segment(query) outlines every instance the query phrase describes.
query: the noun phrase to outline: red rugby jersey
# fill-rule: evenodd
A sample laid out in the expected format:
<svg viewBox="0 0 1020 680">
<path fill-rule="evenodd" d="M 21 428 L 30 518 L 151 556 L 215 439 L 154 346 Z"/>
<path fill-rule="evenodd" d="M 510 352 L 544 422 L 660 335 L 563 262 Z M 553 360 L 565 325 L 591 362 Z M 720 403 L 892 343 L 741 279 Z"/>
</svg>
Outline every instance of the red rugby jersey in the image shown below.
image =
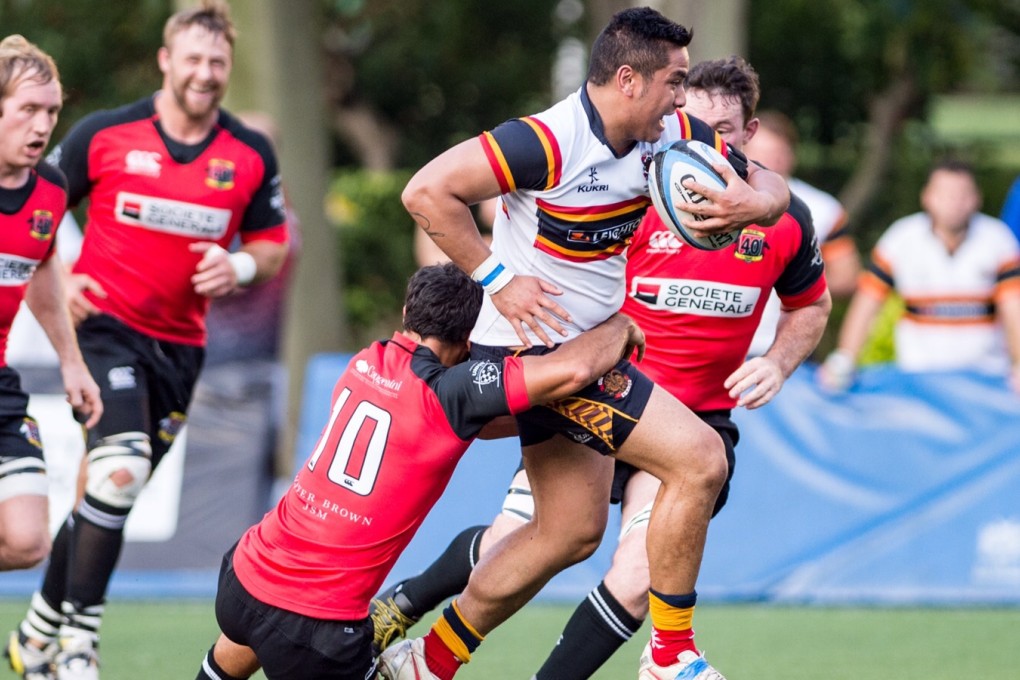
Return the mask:
<svg viewBox="0 0 1020 680">
<path fill-rule="evenodd" d="M 636 366 L 695 412 L 731 408 L 736 404 L 722 384 L 743 362 L 772 288 L 776 290 L 786 307 L 795 308 L 811 304 L 822 296 L 826 288 L 822 260 L 807 207 L 794 196 L 789 209 L 773 227 L 745 227 L 736 244 L 717 251 L 700 250 L 684 243 L 666 227 L 654 210 L 648 210 L 627 253 L 627 294 L 622 311 L 632 317 L 648 336 L 645 358 Z"/>
<path fill-rule="evenodd" d="M 31 171 L 28 182 L 19 189 L 0 188 L 0 366 L 6 366 L 6 349 L 11 326 L 25 293 L 28 282 L 37 265 L 53 256 L 56 231 L 65 212 L 67 201 L 67 189 L 66 180 L 60 170 L 44 162 Z"/>
<path fill-rule="evenodd" d="M 287 235 L 283 198 L 275 155 L 264 136 L 245 127 L 223 110 L 211 134 L 197 145 L 182 145 L 163 134 L 152 98 L 147 98 L 114 110 L 97 112 L 82 119 L 55 149 L 52 157 L 68 177 L 70 206 L 89 197 L 84 243 L 74 271 L 90 275 L 102 285 L 108 297 L 87 296 L 98 308 L 150 337 L 191 345 L 204 345 L 206 335 L 204 317 L 210 300 L 195 293 L 190 280 L 201 255 L 187 250 L 192 241 L 213 241 L 226 249 L 237 232 L 245 242 L 259 239 L 285 243 Z"/>
<path fill-rule="evenodd" d="M 334 388 L 330 418 L 312 454 L 279 504 L 241 538 L 232 560 L 238 578 L 251 595 L 270 605 L 319 619 L 354 620 L 367 616 L 370 599 L 377 593 L 389 571 L 447 485 L 459 459 L 485 423 L 495 416 L 521 412 L 529 407 L 521 359 L 509 357 L 502 362 L 468 361 L 446 369 L 429 349 L 398 333 L 390 341 L 375 343 L 355 356 Z"/>
</svg>

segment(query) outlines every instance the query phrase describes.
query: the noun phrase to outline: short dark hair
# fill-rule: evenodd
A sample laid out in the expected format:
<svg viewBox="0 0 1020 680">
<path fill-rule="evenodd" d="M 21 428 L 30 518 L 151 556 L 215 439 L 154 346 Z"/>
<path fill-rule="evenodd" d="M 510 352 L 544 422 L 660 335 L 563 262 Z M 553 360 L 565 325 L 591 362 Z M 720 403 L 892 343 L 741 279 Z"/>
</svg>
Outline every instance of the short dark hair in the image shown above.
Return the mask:
<svg viewBox="0 0 1020 680">
<path fill-rule="evenodd" d="M 449 343 L 460 343 L 467 339 L 473 327 L 481 307 L 483 291 L 481 286 L 455 265 L 450 263 L 421 267 L 411 278 L 407 286 L 403 326 L 405 330 L 415 332 L 424 339 L 432 338 Z"/>
<path fill-rule="evenodd" d="M 629 65 L 642 77 L 649 77 L 668 63 L 668 56 L 663 43 L 683 48 L 689 45 L 693 35 L 692 31 L 670 20 L 654 9 L 647 7 L 625 9 L 615 14 L 593 43 L 587 78 L 593 85 L 605 85 L 622 65 Z"/>
<path fill-rule="evenodd" d="M 689 71 L 685 85 L 688 90 L 695 89 L 730 97 L 736 97 L 740 99 L 745 124 L 754 117 L 760 96 L 759 76 L 752 66 L 742 57 L 734 54 L 726 58 L 699 62 Z"/>
<path fill-rule="evenodd" d="M 946 157 L 938 160 L 930 169 L 927 176 L 928 181 L 938 171 L 943 171 L 960 174 L 965 174 L 976 180 L 976 175 L 974 167 L 970 162 L 958 157 Z"/>
</svg>

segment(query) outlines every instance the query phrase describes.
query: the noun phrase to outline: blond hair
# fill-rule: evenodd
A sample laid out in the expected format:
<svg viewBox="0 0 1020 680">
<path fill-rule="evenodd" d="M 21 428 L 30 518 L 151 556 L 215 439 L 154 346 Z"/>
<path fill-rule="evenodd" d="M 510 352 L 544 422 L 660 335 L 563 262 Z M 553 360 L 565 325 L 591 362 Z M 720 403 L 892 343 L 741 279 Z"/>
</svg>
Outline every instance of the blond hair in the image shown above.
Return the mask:
<svg viewBox="0 0 1020 680">
<path fill-rule="evenodd" d="M 0 41 L 0 102 L 12 92 L 19 82 L 27 78 L 43 83 L 55 81 L 59 84 L 59 74 L 54 59 L 19 34 L 13 34 Z"/>
<path fill-rule="evenodd" d="M 233 48 L 236 37 L 236 30 L 230 17 L 230 7 L 224 0 L 202 0 L 198 7 L 177 12 L 168 19 L 164 27 L 163 36 L 164 47 L 169 48 L 173 38 L 177 33 L 196 25 L 200 26 L 212 33 L 223 35 L 229 45 Z"/>
</svg>

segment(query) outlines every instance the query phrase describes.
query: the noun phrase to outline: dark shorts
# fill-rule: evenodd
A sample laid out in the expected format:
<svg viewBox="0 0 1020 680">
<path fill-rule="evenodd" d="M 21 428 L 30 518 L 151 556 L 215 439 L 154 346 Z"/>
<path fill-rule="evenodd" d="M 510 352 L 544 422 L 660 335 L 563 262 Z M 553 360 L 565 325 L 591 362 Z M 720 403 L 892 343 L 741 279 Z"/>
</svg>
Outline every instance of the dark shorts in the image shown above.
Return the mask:
<svg viewBox="0 0 1020 680">
<path fill-rule="evenodd" d="M 204 359 L 204 348 L 158 340 L 133 330 L 109 315 L 97 315 L 87 319 L 79 326 L 77 336 L 86 364 L 101 390 L 104 412 L 99 422 L 88 434 L 88 448 L 92 449 L 96 442 L 103 437 L 133 431 L 143 432 L 150 435 L 154 468 L 169 449 L 185 423 L 187 410 Z"/>
<path fill-rule="evenodd" d="M 1 367 L 0 372 L 0 461 L 17 458 L 32 458 L 43 459 L 42 446 L 38 425 L 35 419 L 28 415 L 27 410 L 29 397 L 21 388 L 19 376 L 15 370 L 9 367 Z"/>
<path fill-rule="evenodd" d="M 325 620 L 312 618 L 263 603 L 249 594 L 237 578 L 232 566 L 233 548 L 223 557 L 215 604 L 215 613 L 221 632 L 233 642 L 253 648 L 268 680 L 367 680 L 375 675 L 375 664 L 372 658 L 373 625 L 370 618 L 354 621 Z"/>
<path fill-rule="evenodd" d="M 26 474 L 44 474 L 46 469 L 38 424 L 27 412 L 28 395 L 21 390 L 19 377 L 16 370 L 4 366 L 0 371 L 0 500 L 19 494 L 19 489 L 24 492 L 24 486 L 21 482 Z M 33 482 L 33 488 L 38 485 Z"/>
<path fill-rule="evenodd" d="M 698 412 L 694 413 L 719 434 L 724 444 L 728 468 L 727 480 L 719 494 L 713 513 L 713 517 L 720 511 L 727 502 L 730 484 L 735 468 L 735 447 L 739 440 L 739 431 L 736 425 L 731 419 L 731 412 L 727 410 Z M 621 503 L 623 498 L 627 482 L 637 468 L 625 462 L 616 461 L 611 496 L 611 503 Z"/>
<path fill-rule="evenodd" d="M 522 446 L 538 444 L 560 434 L 575 442 L 583 444 L 605 455 L 612 455 L 623 445 L 642 415 L 652 392 L 654 383 L 625 359 L 592 384 L 564 399 L 534 407 L 516 417 Z M 471 349 L 471 359 L 498 361 L 509 355 L 540 355 L 556 350 L 540 346 L 521 352 L 514 352 L 508 348 L 486 346 L 474 344 Z"/>
</svg>

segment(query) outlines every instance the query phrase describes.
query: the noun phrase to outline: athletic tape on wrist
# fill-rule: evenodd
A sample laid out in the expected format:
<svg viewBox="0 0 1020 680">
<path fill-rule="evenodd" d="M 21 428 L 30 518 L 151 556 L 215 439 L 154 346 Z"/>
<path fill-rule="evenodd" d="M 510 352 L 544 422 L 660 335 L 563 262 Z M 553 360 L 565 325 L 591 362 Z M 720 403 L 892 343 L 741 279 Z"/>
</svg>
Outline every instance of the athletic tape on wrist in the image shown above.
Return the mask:
<svg viewBox="0 0 1020 680">
<path fill-rule="evenodd" d="M 490 256 L 480 265 L 471 274 L 472 279 L 480 283 L 487 294 L 492 295 L 498 292 L 508 284 L 515 275 L 504 267 L 495 254 L 490 254 Z"/>
<path fill-rule="evenodd" d="M 238 285 L 244 286 L 252 282 L 256 274 L 257 266 L 254 257 L 249 253 L 243 251 L 239 251 L 229 254 L 228 260 L 235 273 Z"/>
</svg>

